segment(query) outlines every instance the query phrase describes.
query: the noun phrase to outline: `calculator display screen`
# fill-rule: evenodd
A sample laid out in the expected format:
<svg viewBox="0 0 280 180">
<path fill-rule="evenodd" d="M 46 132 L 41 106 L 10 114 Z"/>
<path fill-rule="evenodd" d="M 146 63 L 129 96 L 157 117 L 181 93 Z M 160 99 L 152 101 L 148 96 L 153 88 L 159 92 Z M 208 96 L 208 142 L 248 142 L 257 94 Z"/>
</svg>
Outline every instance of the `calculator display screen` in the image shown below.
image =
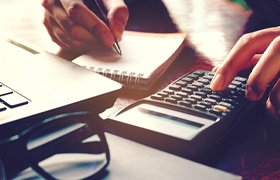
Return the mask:
<svg viewBox="0 0 280 180">
<path fill-rule="evenodd" d="M 190 140 L 203 129 L 207 126 L 213 122 L 199 117 L 169 109 L 162 107 L 157 106 L 150 104 L 143 103 L 133 107 L 119 114 L 115 118 L 116 120 L 124 122 L 132 125 L 164 134 L 184 139 Z"/>
<path fill-rule="evenodd" d="M 190 128 L 191 129 L 198 129 L 203 126 L 201 125 L 203 124 L 196 123 L 186 119 L 181 119 L 183 118 L 178 117 L 168 114 L 167 114 L 163 112 L 158 112 L 151 110 L 145 109 L 141 107 L 140 106 L 137 110 L 142 113 L 146 115 L 144 116 L 150 116 L 152 118 L 156 118 L 160 120 L 168 122 L 182 125 Z"/>
</svg>

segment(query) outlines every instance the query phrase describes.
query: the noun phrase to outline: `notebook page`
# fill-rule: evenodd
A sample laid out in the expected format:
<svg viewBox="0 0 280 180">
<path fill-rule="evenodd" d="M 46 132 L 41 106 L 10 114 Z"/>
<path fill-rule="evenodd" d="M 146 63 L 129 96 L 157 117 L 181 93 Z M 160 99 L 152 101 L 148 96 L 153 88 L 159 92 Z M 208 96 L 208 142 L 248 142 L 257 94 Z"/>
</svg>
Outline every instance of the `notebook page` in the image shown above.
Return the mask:
<svg viewBox="0 0 280 180">
<path fill-rule="evenodd" d="M 104 49 L 96 51 L 92 51 L 88 53 L 78 57 L 73 62 L 86 67 L 95 71 L 98 69 L 104 71 L 108 69 L 112 71 L 116 70 L 123 71 L 127 71 L 129 75 L 129 73 L 133 72 L 137 74 L 144 74 L 143 78 L 147 78 L 159 67 L 172 56 L 175 51 L 180 47 L 185 38 L 185 33 L 164 34 L 150 33 L 145 33 L 125 31 L 122 41 L 118 42 L 122 51 L 122 56 L 115 52 L 113 48 Z"/>
</svg>

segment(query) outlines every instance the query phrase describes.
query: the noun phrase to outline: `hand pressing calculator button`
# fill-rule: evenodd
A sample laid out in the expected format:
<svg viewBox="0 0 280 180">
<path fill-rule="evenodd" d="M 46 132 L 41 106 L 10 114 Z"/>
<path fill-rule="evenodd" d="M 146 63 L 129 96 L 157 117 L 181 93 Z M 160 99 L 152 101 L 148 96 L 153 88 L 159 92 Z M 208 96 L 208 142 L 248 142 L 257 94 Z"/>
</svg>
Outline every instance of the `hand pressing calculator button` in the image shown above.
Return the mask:
<svg viewBox="0 0 280 180">
<path fill-rule="evenodd" d="M 186 74 L 173 82 L 161 91 L 150 96 L 133 103 L 119 111 L 111 115 L 105 122 L 105 127 L 107 131 L 112 133 L 147 145 L 167 152 L 191 159 L 198 159 L 202 153 L 204 153 L 222 139 L 254 106 L 257 103 L 249 101 L 245 98 L 245 91 L 247 80 L 246 78 L 237 76 L 225 90 L 220 92 L 215 92 L 210 89 L 210 83 L 214 75 L 214 72 L 199 70 Z"/>
<path fill-rule="evenodd" d="M 216 121 L 231 112 L 231 110 L 235 109 L 238 104 L 248 100 L 245 99 L 246 78 L 240 77 L 235 77 L 229 87 L 223 91 L 219 92 L 215 92 L 211 90 L 209 85 L 214 75 L 212 72 L 202 71 L 195 71 L 182 77 L 171 84 L 166 88 L 162 91 L 150 96 L 150 99 L 155 101 L 157 103 L 161 103 L 173 109 L 177 109 L 180 111 L 200 116 Z M 168 92 L 165 90 L 173 90 L 172 93 L 163 96 L 162 92 Z M 187 84 L 181 83 L 187 80 Z"/>
</svg>

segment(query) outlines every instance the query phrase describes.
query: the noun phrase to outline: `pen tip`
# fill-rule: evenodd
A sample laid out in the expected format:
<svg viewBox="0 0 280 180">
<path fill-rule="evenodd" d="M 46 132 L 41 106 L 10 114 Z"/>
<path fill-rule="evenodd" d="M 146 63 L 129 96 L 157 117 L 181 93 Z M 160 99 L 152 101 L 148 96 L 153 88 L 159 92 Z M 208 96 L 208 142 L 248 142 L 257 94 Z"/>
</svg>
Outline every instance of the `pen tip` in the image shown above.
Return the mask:
<svg viewBox="0 0 280 180">
<path fill-rule="evenodd" d="M 122 53 L 120 48 L 118 44 L 116 42 L 113 47 L 114 47 L 115 51 L 116 50 L 118 54 L 122 56 Z"/>
</svg>

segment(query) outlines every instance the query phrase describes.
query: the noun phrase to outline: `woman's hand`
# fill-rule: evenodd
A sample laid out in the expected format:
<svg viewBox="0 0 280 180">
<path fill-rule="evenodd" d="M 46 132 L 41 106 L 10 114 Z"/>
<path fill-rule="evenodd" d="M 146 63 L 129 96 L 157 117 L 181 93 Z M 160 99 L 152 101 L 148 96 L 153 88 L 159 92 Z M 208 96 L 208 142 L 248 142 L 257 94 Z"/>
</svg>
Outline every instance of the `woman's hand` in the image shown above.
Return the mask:
<svg viewBox="0 0 280 180">
<path fill-rule="evenodd" d="M 246 90 L 246 97 L 250 100 L 255 101 L 260 99 L 263 95 L 267 88 L 269 83 L 273 80 L 280 70 L 280 27 L 273 27 L 275 28 L 270 28 L 248 34 L 243 35 L 236 44 L 222 63 L 218 67 L 214 67 L 212 71 L 216 72 L 214 77 L 211 83 L 211 88 L 215 91 L 220 91 L 226 88 L 239 71 L 250 67 L 255 66 L 254 67 L 248 79 Z M 267 109 L 269 113 L 276 116 L 280 114 L 280 80 L 278 80 L 272 89 L 269 95 L 266 105 Z"/>
<path fill-rule="evenodd" d="M 104 5 L 108 11 L 107 18 L 108 19 L 110 28 L 103 22 L 85 5 L 84 0 L 43 0 L 42 5 L 45 9 L 43 24 L 44 24 L 53 41 L 59 45 L 61 49 L 70 53 L 76 53 L 81 54 L 85 52 L 95 48 L 99 48 L 103 46 L 110 47 L 114 44 L 114 37 L 120 40 L 121 38 L 129 16 L 128 10 L 123 0 L 103 0 Z"/>
</svg>

